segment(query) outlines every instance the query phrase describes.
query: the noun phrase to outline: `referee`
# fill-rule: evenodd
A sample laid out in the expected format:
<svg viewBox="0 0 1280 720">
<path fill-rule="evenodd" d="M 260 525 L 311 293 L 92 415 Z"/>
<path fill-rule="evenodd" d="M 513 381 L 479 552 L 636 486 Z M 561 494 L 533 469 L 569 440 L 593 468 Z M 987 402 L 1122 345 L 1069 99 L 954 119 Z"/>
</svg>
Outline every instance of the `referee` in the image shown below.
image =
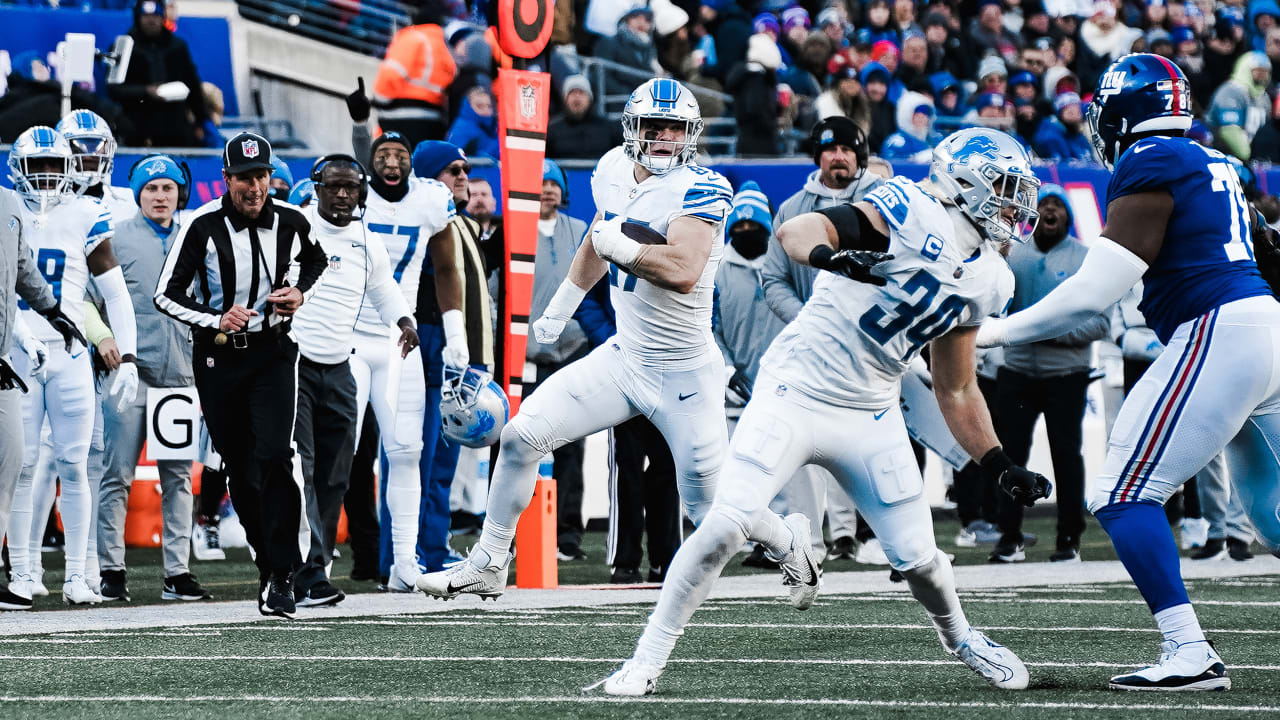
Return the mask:
<svg viewBox="0 0 1280 720">
<path fill-rule="evenodd" d="M 269 195 L 271 149 L 265 137 L 243 132 L 227 142 L 222 158 L 227 193 L 192 213 L 167 253 L 155 295 L 156 308 L 193 328 L 193 361 L 195 381 L 211 439 L 222 455 L 230 479 L 229 492 L 255 555 L 260 580 L 259 607 L 261 614 L 292 618 L 296 610 L 292 581 L 309 541 L 302 515 L 301 472 L 293 448 L 298 348 L 289 330 L 292 316 L 311 294 L 328 260 L 313 238 L 310 223 L 296 207 L 274 204 Z"/>
</svg>

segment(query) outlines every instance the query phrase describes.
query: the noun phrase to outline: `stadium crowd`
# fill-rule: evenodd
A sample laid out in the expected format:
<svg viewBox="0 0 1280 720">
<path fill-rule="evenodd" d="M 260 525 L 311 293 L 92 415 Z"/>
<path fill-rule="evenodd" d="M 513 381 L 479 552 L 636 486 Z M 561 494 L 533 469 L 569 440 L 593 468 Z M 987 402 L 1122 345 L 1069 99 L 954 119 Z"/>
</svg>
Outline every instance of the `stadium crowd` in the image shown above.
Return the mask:
<svg viewBox="0 0 1280 720">
<path fill-rule="evenodd" d="M 726 251 L 718 273 L 714 333 L 727 365 L 725 390 L 730 416 L 748 400 L 761 355 L 809 296 L 817 271 L 788 258 L 772 234 L 788 217 L 860 199 L 892 174 L 892 162 L 925 162 L 944 132 L 976 124 L 1006 130 L 1046 162 L 1092 162 L 1083 107 L 1106 83 L 1100 72 L 1130 50 L 1155 52 L 1184 69 L 1202 121 L 1188 134 L 1233 156 L 1245 191 L 1272 224 L 1280 220 L 1280 202 L 1259 193 L 1249 163 L 1280 158 L 1280 105 L 1275 99 L 1280 59 L 1280 6 L 1273 0 L 1111 2 L 959 0 L 804 3 L 593 0 L 557 3 L 551 49 L 540 62 L 552 75 L 557 107 L 548 129 L 531 318 L 548 306 L 592 217 L 575 217 L 560 159 L 597 159 L 622 142 L 622 127 L 595 106 L 657 75 L 733 96 L 731 110 L 712 93 L 701 104 L 704 118 L 730 112 L 738 125 L 737 153 L 746 157 L 779 156 L 790 133 L 816 168 L 790 198 L 768 198 L 749 181 L 737 189 L 725 227 Z M 449 534 L 475 531 L 481 521 L 489 451 L 463 454 L 439 432 L 442 368 L 455 350 L 468 365 L 502 377 L 503 227 L 492 187 L 471 175 L 470 157 L 498 157 L 494 72 L 511 61 L 497 49 L 481 4 L 428 0 L 393 38 L 369 94 L 362 87 L 347 98 L 363 192 L 398 202 L 410 175 L 444 185 L 441 204 L 457 210 L 430 227 L 456 237 L 456 253 L 424 264 L 411 324 L 421 338 L 426 380 L 415 557 L 421 570 L 438 570 L 456 559 Z M 68 594 L 74 603 L 129 599 L 123 550 L 124 504 L 140 448 L 139 424 L 146 393 L 117 400 L 115 376 L 135 361 L 142 388 L 191 385 L 191 342 L 185 328 L 151 302 L 164 258 L 184 221 L 191 180 L 173 157 L 146 157 L 126 189 L 84 179 L 79 194 L 99 197 L 112 216 L 114 253 L 124 271 L 136 320 L 136 357 L 125 359 L 107 302 L 90 290 L 86 332 L 98 364 L 100 434 L 88 450 L 89 538 L 79 565 L 90 594 Z M 96 111 L 98 120 L 60 119 L 48 66 L 34 53 L 16 57 L 0 105 L 0 139 L 10 142 L 32 125 L 59 126 L 81 170 L 108 170 L 116 145 L 226 148 L 227 172 L 239 172 L 226 138 L 219 131 L 218 93 L 200 81 L 185 44 L 172 33 L 177 11 L 160 0 L 139 0 L 134 6 L 137 47 L 127 80 L 103 95 L 77 94 L 74 105 Z M 1085 520 L 1081 431 L 1096 342 L 1113 342 L 1123 350 L 1127 389 L 1161 349 L 1138 312 L 1122 303 L 1113 313 L 1064 337 L 983 355 L 982 386 L 1002 441 L 1015 463 L 1026 463 L 1035 420 L 1043 413 L 1049 432 L 1059 500 L 1054 561 L 1077 561 Z M 640 417 L 610 430 L 610 542 L 604 562 L 616 583 L 661 581 L 683 534 L 671 452 L 652 424 Z M 221 560 L 219 528 L 228 478 L 209 452 L 198 501 L 182 463 L 163 466 L 165 599 L 210 598 L 191 573 L 188 559 Z M 372 479 L 380 442 L 375 413 L 360 408 L 347 431 L 355 458 L 337 496 L 345 504 L 357 579 L 397 589 L 385 485 Z M 890 564 L 850 499 L 829 474 L 806 466 L 775 500 L 780 512 L 805 511 L 825 561 Z M 1007 256 L 1018 283 L 1011 311 L 1032 305 L 1078 269 L 1086 248 L 1074 235 L 1071 207 L 1062 188 L 1046 184 L 1038 200 L 1041 222 L 1032 241 Z M 1253 532 L 1212 464 L 1170 507 L 1192 557 L 1249 559 Z M 957 546 L 992 545 L 993 562 L 1020 562 L 1033 539 L 1022 532 L 1022 509 L 961 460 L 948 494 L 960 517 Z M 594 287 L 555 343 L 528 342 L 527 358 L 536 376 L 524 392 L 605 341 L 615 330 L 607 277 Z M 39 551 L 60 465 L 48 443 L 19 486 L 31 528 L 7 546 L 23 545 L 6 603 L 42 592 Z M 583 562 L 583 444 L 568 444 L 543 461 L 558 483 L 559 559 Z M 298 182 L 278 159 L 269 172 L 272 198 L 304 208 L 321 203 L 319 185 L 337 185 L 322 163 Z M 307 559 L 317 580 L 297 589 L 300 604 L 332 604 L 343 598 L 322 570 L 334 549 L 329 519 L 310 518 L 313 533 L 330 543 Z M 603 88 L 594 86 L 585 72 L 587 57 L 608 61 Z M 383 434 L 382 480 L 395 456 Z M 267 139 L 254 137 L 254 156 L 272 157 Z M 454 281 L 460 304 L 436 301 Z M 745 563 L 777 566 L 758 550 Z M 642 573 L 642 539 L 647 535 L 647 574 Z"/>
</svg>

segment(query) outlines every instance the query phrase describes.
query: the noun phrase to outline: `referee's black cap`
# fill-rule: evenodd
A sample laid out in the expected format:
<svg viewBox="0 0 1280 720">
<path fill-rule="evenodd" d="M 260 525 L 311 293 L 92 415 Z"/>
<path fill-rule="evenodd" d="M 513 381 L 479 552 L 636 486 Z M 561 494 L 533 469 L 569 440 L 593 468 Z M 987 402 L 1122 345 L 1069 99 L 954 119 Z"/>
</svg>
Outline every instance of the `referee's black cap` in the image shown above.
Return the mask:
<svg viewBox="0 0 1280 720">
<path fill-rule="evenodd" d="M 271 160 L 272 150 L 268 141 L 257 133 L 245 132 L 237 135 L 228 141 L 225 146 L 222 160 L 224 172 L 230 175 L 234 175 L 256 169 L 272 169 Z"/>
</svg>

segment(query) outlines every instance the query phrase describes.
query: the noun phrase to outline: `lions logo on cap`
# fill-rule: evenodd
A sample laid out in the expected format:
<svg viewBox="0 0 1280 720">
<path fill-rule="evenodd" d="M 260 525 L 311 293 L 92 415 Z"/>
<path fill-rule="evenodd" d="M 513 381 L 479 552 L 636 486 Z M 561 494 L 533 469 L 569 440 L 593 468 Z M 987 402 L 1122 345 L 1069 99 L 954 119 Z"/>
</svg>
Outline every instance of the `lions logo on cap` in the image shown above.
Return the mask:
<svg viewBox="0 0 1280 720">
<path fill-rule="evenodd" d="M 822 133 L 819 140 L 819 144 L 823 145 L 831 143 L 834 141 L 834 134 L 833 130 L 829 129 L 825 129 Z"/>
<path fill-rule="evenodd" d="M 259 153 L 259 146 L 256 140 L 252 139 L 245 139 L 241 145 L 243 156 L 250 159 L 258 157 Z"/>
<path fill-rule="evenodd" d="M 145 170 L 149 176 L 155 176 L 162 173 L 167 169 L 165 163 L 161 160 L 158 159 L 153 161 L 146 166 Z"/>
</svg>

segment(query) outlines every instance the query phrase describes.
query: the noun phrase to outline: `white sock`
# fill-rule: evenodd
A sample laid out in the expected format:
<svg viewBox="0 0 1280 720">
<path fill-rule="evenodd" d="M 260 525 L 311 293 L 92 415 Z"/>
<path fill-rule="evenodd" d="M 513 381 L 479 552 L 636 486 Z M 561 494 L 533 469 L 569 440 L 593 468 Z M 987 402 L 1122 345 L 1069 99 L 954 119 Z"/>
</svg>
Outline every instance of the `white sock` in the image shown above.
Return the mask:
<svg viewBox="0 0 1280 720">
<path fill-rule="evenodd" d="M 934 625 L 945 648 L 952 651 L 962 643 L 971 630 L 959 601 L 955 586 L 954 572 L 948 559 L 941 551 L 937 551 L 934 559 L 928 564 L 903 573 L 913 595 L 924 607 Z"/>
<path fill-rule="evenodd" d="M 793 547 L 794 534 L 784 521 L 782 517 L 770 510 L 765 510 L 753 514 L 750 539 L 763 546 L 767 557 L 775 561 L 781 561 L 791 554 Z"/>
<path fill-rule="evenodd" d="M 419 515 L 421 499 L 421 488 L 418 477 L 418 463 L 416 458 L 410 454 L 397 453 L 388 457 L 388 469 L 386 502 L 391 520 L 391 534 L 394 565 L 401 577 L 412 581 L 419 573 L 416 557 L 416 543 L 419 526 Z"/>
<path fill-rule="evenodd" d="M 538 465 L 543 455 L 522 440 L 518 438 L 515 442 L 503 445 L 500 450 L 489 491 L 485 522 L 478 545 L 487 552 L 495 562 L 501 562 L 510 551 L 519 517 L 531 502 L 536 486 Z"/>
<path fill-rule="evenodd" d="M 30 573 L 29 552 L 29 543 L 33 514 L 33 482 L 35 466 L 24 466 L 20 472 L 17 484 L 15 488 L 11 507 L 8 531 L 9 543 L 9 559 L 13 575 L 26 574 Z"/>
<path fill-rule="evenodd" d="M 64 529 L 66 565 L 65 577 L 69 579 L 74 575 L 84 576 L 91 514 L 89 503 L 91 495 L 88 485 L 86 460 L 73 463 L 59 460 L 56 465 L 61 483 L 61 496 L 60 511 Z"/>
<path fill-rule="evenodd" d="M 43 446 L 32 479 L 31 522 L 28 536 L 29 540 L 28 570 L 33 573 L 41 569 L 43 541 L 51 512 L 57 498 L 57 473 L 50 449 Z"/>
<path fill-rule="evenodd" d="M 1154 615 L 1157 624 L 1165 639 L 1181 645 L 1188 643 L 1204 641 L 1206 639 L 1191 603 L 1184 603 L 1162 610 Z"/>
<path fill-rule="evenodd" d="M 712 586 L 726 564 L 742 546 L 746 539 L 742 524 L 727 513 L 713 507 L 696 531 L 682 544 L 672 561 L 663 584 L 659 600 L 638 643 L 634 658 L 663 668 L 693 613 L 707 597 Z"/>
</svg>

